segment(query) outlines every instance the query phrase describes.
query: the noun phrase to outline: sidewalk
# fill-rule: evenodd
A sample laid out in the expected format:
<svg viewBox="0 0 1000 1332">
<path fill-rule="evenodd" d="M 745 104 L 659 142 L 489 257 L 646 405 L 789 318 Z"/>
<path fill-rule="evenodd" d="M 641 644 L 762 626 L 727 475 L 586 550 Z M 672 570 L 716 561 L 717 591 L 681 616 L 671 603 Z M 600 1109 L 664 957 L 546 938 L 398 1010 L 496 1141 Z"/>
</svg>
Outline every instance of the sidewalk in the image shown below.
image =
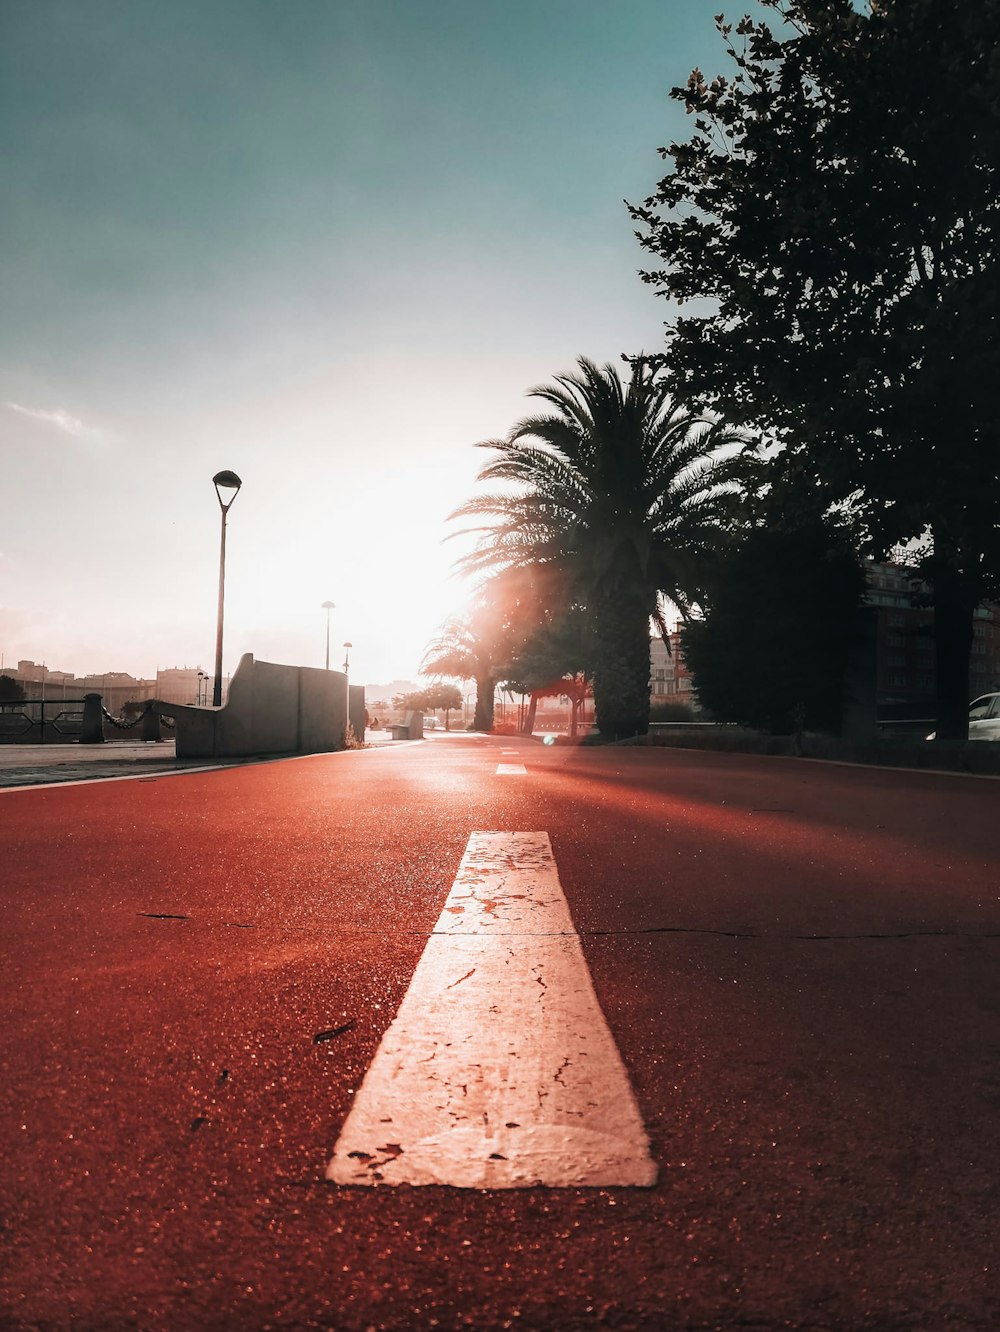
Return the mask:
<svg viewBox="0 0 1000 1332">
<path fill-rule="evenodd" d="M 262 761 L 256 756 L 230 758 L 176 759 L 174 739 L 157 742 L 121 741 L 109 740 L 102 744 L 82 745 L 77 743 L 25 744 L 0 744 L 0 789 L 60 782 L 84 781 L 105 778 L 164 775 L 207 768 L 228 767 Z M 366 742 L 368 746 L 392 745 L 388 731 L 367 732 Z"/>
<path fill-rule="evenodd" d="M 140 742 L 125 740 L 93 745 L 72 743 L 0 745 L 0 788 L 27 786 L 46 783 L 88 780 L 99 778 L 163 774 L 213 766 L 229 766 L 214 759 L 177 761 L 174 740 L 158 742 Z"/>
</svg>

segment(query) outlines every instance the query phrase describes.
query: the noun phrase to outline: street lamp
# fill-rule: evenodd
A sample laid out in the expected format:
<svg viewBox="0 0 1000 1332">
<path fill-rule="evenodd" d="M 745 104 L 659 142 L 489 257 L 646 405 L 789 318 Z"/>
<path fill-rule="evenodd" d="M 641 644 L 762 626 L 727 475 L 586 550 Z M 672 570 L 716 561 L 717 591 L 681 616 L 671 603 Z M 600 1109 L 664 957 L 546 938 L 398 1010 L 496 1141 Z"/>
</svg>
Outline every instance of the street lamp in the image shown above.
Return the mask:
<svg viewBox="0 0 1000 1332">
<path fill-rule="evenodd" d="M 200 706 L 207 702 L 207 682 L 209 677 L 206 672 L 199 670 L 197 673 L 198 684 L 197 685 L 197 705 Z"/>
<path fill-rule="evenodd" d="M 330 669 L 330 612 L 335 608 L 335 604 L 328 600 L 323 603 L 321 608 L 327 611 L 326 622 L 326 643 L 325 666 L 326 671 Z"/>
<path fill-rule="evenodd" d="M 243 482 L 234 471 L 225 470 L 219 472 L 212 477 L 221 511 L 221 535 L 218 610 L 215 671 L 213 695 L 213 707 L 221 707 L 222 699 L 222 668 L 225 567 L 226 527 L 227 515 Z M 227 501 L 223 497 L 223 491 L 232 492 Z"/>
<path fill-rule="evenodd" d="M 345 674 L 347 674 L 349 669 L 349 652 L 353 645 L 352 643 L 348 641 L 343 644 L 345 651 L 345 658 L 343 666 Z"/>
</svg>

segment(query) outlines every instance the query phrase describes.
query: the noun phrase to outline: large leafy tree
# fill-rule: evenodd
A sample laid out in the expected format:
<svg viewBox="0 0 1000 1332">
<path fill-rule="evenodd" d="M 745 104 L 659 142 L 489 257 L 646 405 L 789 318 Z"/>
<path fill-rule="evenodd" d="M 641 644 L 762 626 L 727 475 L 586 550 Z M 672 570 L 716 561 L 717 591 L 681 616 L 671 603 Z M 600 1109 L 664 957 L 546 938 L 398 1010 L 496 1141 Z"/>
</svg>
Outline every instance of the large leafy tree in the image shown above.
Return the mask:
<svg viewBox="0 0 1000 1332">
<path fill-rule="evenodd" d="M 509 685 L 516 692 L 530 695 L 530 701 L 521 725 L 522 732 L 529 735 L 533 731 L 538 701 L 546 697 L 567 697 L 572 704 L 570 736 L 576 736 L 578 713 L 585 699 L 592 695 L 593 641 L 585 608 L 577 604 L 558 609 L 543 608 L 538 626 L 515 648 L 513 659 L 508 666 Z"/>
<path fill-rule="evenodd" d="M 466 570 L 551 570 L 566 599 L 586 606 L 594 643 L 594 692 L 598 729 L 607 737 L 624 738 L 648 729 L 650 619 L 655 619 L 664 633 L 662 596 L 669 598 L 684 615 L 701 594 L 705 564 L 717 544 L 734 484 L 733 446 L 738 440 L 731 430 L 706 417 L 693 415 L 672 399 L 666 381 L 639 358 L 626 386 L 614 367 L 579 358 L 577 372 L 529 390 L 547 409 L 521 420 L 506 438 L 483 442 L 496 456 L 481 470 L 479 480 L 500 486 L 471 500 L 453 515 L 482 520 L 477 548 L 461 562 Z"/>
<path fill-rule="evenodd" d="M 19 701 L 25 699 L 25 691 L 22 684 L 13 677 L 5 674 L 0 674 L 0 701 Z"/>
<path fill-rule="evenodd" d="M 405 711 L 434 712 L 440 710 L 445 711 L 445 730 L 449 729 L 448 723 L 450 711 L 462 708 L 462 695 L 457 686 L 436 682 L 425 689 L 402 694 L 393 698 L 393 705 Z"/>
<path fill-rule="evenodd" d="M 837 733 L 841 726 L 846 698 L 846 678 L 867 582 L 848 533 L 833 523 L 810 519 L 794 524 L 755 527 L 727 550 L 717 569 L 705 620 L 688 623 L 682 635 L 685 658 L 692 671 L 700 703 L 718 718 L 782 734 L 805 729 Z"/>
<path fill-rule="evenodd" d="M 662 264 L 643 275 L 660 293 L 690 306 L 669 326 L 664 361 L 679 391 L 740 423 L 771 432 L 783 447 L 774 465 L 785 484 L 800 482 L 822 491 L 829 506 L 851 507 L 861 518 L 871 554 L 912 539 L 922 539 L 935 598 L 939 737 L 964 737 L 973 608 L 982 597 L 1000 594 L 1000 338 L 996 337 L 1000 307 L 1000 70 L 996 54 L 1000 0 L 957 5 L 937 0 L 878 0 L 866 14 L 848 0 L 760 0 L 781 17 L 781 27 L 744 18 L 736 27 L 717 19 L 731 61 L 730 76 L 706 80 L 698 69 L 673 94 L 694 118 L 691 138 L 660 150 L 670 169 L 651 198 L 630 211 L 641 226 L 640 241 Z"/>
</svg>

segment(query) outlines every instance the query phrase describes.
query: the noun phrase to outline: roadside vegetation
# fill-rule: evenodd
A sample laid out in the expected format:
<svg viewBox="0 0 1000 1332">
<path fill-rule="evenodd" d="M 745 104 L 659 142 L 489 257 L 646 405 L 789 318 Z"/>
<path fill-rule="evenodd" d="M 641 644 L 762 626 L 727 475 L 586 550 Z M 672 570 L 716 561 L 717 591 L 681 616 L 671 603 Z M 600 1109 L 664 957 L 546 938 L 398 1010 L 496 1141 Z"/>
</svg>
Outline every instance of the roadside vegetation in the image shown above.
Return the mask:
<svg viewBox="0 0 1000 1332">
<path fill-rule="evenodd" d="M 938 740 L 965 739 L 974 609 L 983 599 L 1000 599 L 1000 338 L 1000 115 L 994 41 L 1000 22 L 1000 0 L 942 10 L 936 0 L 883 0 L 861 12 L 846 0 L 760 0 L 774 20 L 717 21 L 727 72 L 708 80 L 697 68 L 672 94 L 692 116 L 690 138 L 659 150 L 668 169 L 648 199 L 628 207 L 653 266 L 641 276 L 668 303 L 665 350 L 631 358 L 631 377 L 581 357 L 576 369 L 528 392 L 542 407 L 484 446 L 492 454 L 478 477 L 484 488 L 452 516 L 473 523 L 478 540 L 461 571 L 481 581 L 470 609 L 444 627 L 422 665 L 427 674 L 477 681 L 476 728 L 491 726 L 493 689 L 501 680 L 529 695 L 593 688 L 598 730 L 609 740 L 644 734 L 649 724 L 649 632 L 665 633 L 667 612 L 684 622 L 683 642 L 701 701 L 715 716 L 770 730 L 839 730 L 851 645 L 863 634 L 864 556 L 880 559 L 902 545 L 934 593 Z"/>
</svg>

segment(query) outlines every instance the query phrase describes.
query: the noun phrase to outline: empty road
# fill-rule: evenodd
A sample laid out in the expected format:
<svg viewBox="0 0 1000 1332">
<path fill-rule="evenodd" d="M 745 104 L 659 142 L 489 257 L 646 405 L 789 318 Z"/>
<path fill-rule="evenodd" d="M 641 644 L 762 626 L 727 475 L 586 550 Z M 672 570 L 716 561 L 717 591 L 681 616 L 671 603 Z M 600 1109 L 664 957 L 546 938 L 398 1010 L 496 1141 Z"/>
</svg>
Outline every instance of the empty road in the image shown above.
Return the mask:
<svg viewBox="0 0 1000 1332">
<path fill-rule="evenodd" d="M 1000 1324 L 1000 781 L 666 749 L 550 747 L 513 737 L 435 734 L 425 741 L 199 773 L 0 791 L 4 939 L 0 1326 L 21 1329 L 558 1329 L 996 1329 Z"/>
</svg>

